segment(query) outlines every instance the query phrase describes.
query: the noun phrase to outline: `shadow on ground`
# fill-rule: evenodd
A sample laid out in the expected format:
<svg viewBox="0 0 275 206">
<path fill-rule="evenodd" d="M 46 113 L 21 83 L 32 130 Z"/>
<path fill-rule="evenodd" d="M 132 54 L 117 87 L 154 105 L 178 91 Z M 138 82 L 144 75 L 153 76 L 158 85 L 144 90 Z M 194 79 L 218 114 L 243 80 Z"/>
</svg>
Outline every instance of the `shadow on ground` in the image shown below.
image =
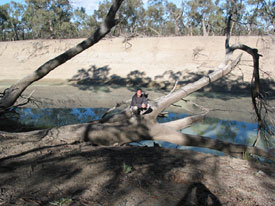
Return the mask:
<svg viewBox="0 0 275 206">
<path fill-rule="evenodd" d="M 256 204 L 253 198 L 264 187 L 272 191 L 272 187 L 262 175 L 272 175 L 272 170 L 258 165 L 256 172 L 261 171 L 257 185 L 260 189 L 254 190 L 253 197 L 243 193 L 234 184 L 244 187 L 254 188 L 247 179 L 255 171 L 243 170 L 245 163 L 236 163 L 209 155 L 188 151 L 165 149 L 157 147 L 152 148 L 144 147 L 96 147 L 83 145 L 64 145 L 48 148 L 42 148 L 9 158 L 0 159 L 1 170 L 0 181 L 0 201 L 2 205 L 62 205 L 88 205 L 113 206 L 128 205 L 153 206 L 157 205 L 161 206 L 172 205 L 176 206 L 191 205 L 225 205 L 229 203 L 233 205 L 251 205 Z M 244 176 L 238 173 L 246 171 Z M 237 181 L 233 184 L 232 177 Z M 229 164 L 231 169 L 226 168 Z M 240 178 L 244 182 L 239 182 Z"/>
<path fill-rule="evenodd" d="M 183 86 L 187 84 L 191 83 L 214 71 L 211 70 L 206 74 L 202 72 L 195 73 L 193 72 L 185 72 L 181 71 L 175 72 L 171 70 L 166 71 L 161 75 L 157 75 L 153 78 L 147 76 L 145 72 L 141 72 L 138 70 L 131 71 L 126 77 L 122 77 L 114 74 L 110 75 L 111 68 L 109 66 L 99 67 L 99 68 L 93 65 L 88 69 L 80 69 L 69 81 L 75 86 L 82 90 L 96 90 L 106 86 L 105 92 L 111 92 L 107 87 L 112 88 L 127 87 L 130 91 L 134 91 L 138 87 L 143 87 L 147 89 L 170 90 L 172 89 L 176 81 L 178 81 L 178 86 Z M 204 91 L 204 96 L 218 98 L 226 100 L 229 99 L 224 95 L 216 95 L 211 92 L 227 94 L 234 93 L 235 97 L 242 96 L 250 96 L 250 83 L 244 82 L 241 76 L 237 77 L 237 76 L 231 73 L 217 81 L 216 81 L 198 91 Z M 262 79 L 261 82 L 263 91 L 265 91 L 268 99 L 275 99 L 275 81 L 272 79 Z"/>
<path fill-rule="evenodd" d="M 198 166 L 212 156 L 197 156 L 188 151 L 176 153 L 172 150 L 167 150 L 160 148 L 122 147 L 107 147 L 97 148 L 86 145 L 62 145 L 50 148 L 42 148 L 9 158 L 4 158 L 0 159 L 1 170 L 0 183 L 1 192 L 0 197 L 1 203 L 9 205 L 50 205 L 64 201 L 71 202 L 75 205 L 142 205 L 146 206 L 155 205 L 164 206 L 168 204 L 173 205 L 186 205 L 186 203 L 194 203 L 199 206 L 202 201 L 207 204 L 212 201 L 217 205 L 221 205 L 220 201 L 202 181 L 204 181 L 203 172 Z M 214 181 L 218 162 L 213 163 L 211 171 Z M 190 165 L 191 157 L 197 160 Z M 193 195 L 193 190 L 197 192 Z"/>
</svg>

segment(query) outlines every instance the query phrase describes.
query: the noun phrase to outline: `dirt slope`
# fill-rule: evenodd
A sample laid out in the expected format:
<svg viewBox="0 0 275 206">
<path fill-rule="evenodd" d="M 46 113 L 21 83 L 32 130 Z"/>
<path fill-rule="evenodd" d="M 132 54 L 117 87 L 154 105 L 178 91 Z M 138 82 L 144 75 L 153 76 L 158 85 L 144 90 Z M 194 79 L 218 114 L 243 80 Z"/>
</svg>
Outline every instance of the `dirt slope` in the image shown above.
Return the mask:
<svg viewBox="0 0 275 206">
<path fill-rule="evenodd" d="M 112 78 L 120 77 L 123 78 L 147 78 L 147 81 L 170 81 L 175 82 L 175 78 L 178 77 L 182 80 L 193 74 L 204 74 L 217 67 L 223 59 L 225 51 L 224 46 L 225 37 L 196 37 L 172 37 L 150 38 L 134 38 L 127 43 L 123 43 L 123 38 L 104 39 L 95 45 L 50 73 L 45 79 L 60 79 L 64 80 L 89 78 L 93 79 Z M 6 42 L 0 42 L 0 65 L 1 71 L 0 80 L 19 79 L 33 71 L 45 62 L 77 44 L 83 39 L 69 39 L 67 40 L 41 40 Z M 241 42 L 251 47 L 258 48 L 263 57 L 261 60 L 261 67 L 265 72 L 261 76 L 266 79 L 268 75 L 275 77 L 274 67 L 275 63 L 274 55 L 275 49 L 275 36 L 269 36 L 267 37 L 231 37 L 231 43 Z M 250 82 L 252 71 L 251 66 L 252 60 L 250 56 L 245 54 L 240 67 L 242 71 L 236 69 L 230 79 L 235 80 L 239 79 L 242 74 L 244 74 L 244 80 Z"/>
</svg>

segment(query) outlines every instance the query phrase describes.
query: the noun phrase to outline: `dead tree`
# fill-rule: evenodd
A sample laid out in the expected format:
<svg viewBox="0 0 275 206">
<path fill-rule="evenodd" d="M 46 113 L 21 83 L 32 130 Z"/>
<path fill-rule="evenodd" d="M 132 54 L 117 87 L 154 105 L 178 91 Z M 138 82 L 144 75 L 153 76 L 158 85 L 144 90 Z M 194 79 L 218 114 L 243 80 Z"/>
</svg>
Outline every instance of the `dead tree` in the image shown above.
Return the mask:
<svg viewBox="0 0 275 206">
<path fill-rule="evenodd" d="M 184 134 L 179 131 L 197 121 L 201 120 L 205 117 L 206 112 L 196 115 L 165 123 L 157 123 L 157 116 L 171 105 L 179 101 L 186 96 L 219 79 L 226 75 L 233 69 L 234 69 L 241 59 L 241 54 L 233 62 L 230 58 L 234 50 L 238 48 L 237 46 L 229 46 L 229 35 L 227 35 L 225 46 L 226 48 L 226 53 L 224 61 L 219 65 L 215 71 L 204 77 L 192 83 L 186 85 L 177 90 L 172 90 L 169 94 L 155 100 L 151 103 L 152 107 L 152 112 L 148 114 L 139 116 L 133 115 L 129 108 L 120 113 L 112 116 L 106 116 L 100 120 L 84 124 L 70 125 L 44 130 L 21 133 L 14 133 L 0 132 L 1 145 L 9 145 L 7 146 L 1 146 L 2 153 L 0 154 L 0 158 L 4 158 L 10 156 L 15 156 L 19 154 L 26 154 L 30 151 L 34 151 L 38 148 L 46 148 L 64 144 L 72 144 L 78 142 L 90 142 L 96 145 L 112 145 L 116 144 L 120 145 L 131 142 L 135 142 L 143 140 L 158 140 L 167 141 L 179 145 L 203 147 L 218 150 L 232 155 L 239 154 L 246 152 L 269 158 L 275 160 L 274 155 L 258 148 L 224 142 L 222 141 L 201 136 Z M 31 75 L 24 78 L 7 90 L 0 101 L 1 112 L 12 106 L 23 91 L 33 82 L 42 78 L 52 70 L 95 43 L 105 36 L 116 23 L 115 14 L 123 0 L 116 0 L 114 3 L 101 27 L 96 31 L 94 35 L 68 51 L 43 65 Z M 240 46 L 245 49 L 250 47 L 244 46 Z"/>
</svg>

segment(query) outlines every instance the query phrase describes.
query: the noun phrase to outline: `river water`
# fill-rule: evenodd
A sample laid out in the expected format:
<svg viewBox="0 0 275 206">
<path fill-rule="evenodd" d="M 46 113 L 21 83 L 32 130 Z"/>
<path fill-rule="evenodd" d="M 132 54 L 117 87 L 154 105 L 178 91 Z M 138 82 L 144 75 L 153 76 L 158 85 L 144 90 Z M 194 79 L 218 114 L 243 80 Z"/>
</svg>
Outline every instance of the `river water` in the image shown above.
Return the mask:
<svg viewBox="0 0 275 206">
<path fill-rule="evenodd" d="M 0 129 L 8 131 L 27 131 L 37 129 L 50 128 L 58 126 L 88 122 L 94 120 L 100 119 L 107 110 L 107 108 L 44 108 L 40 109 L 36 108 L 18 108 L 12 113 L 6 115 L 6 120 L 0 122 Z M 184 133 L 204 136 L 238 144 L 252 145 L 256 137 L 257 129 L 257 124 L 249 122 L 232 120 L 227 120 L 210 117 L 206 117 L 203 121 L 196 123 L 181 131 Z M 187 116 L 187 114 L 171 112 L 169 112 L 167 117 L 162 118 L 158 118 L 158 122 L 165 122 L 175 120 Z M 185 147 L 175 145 L 165 142 L 158 142 L 161 146 L 180 149 Z M 154 143 L 151 141 L 143 141 L 136 144 L 139 145 L 145 145 L 149 146 Z M 268 146 L 262 141 L 259 146 L 263 148 Z M 217 151 L 215 154 L 219 154 Z"/>
<path fill-rule="evenodd" d="M 4 131 L 17 132 L 48 128 L 65 125 L 83 123 L 98 119 L 111 107 L 122 100 L 127 100 L 133 95 L 134 90 L 125 87 L 117 88 L 94 87 L 90 88 L 80 89 L 76 87 L 67 85 L 52 86 L 46 85 L 39 85 L 29 89 L 38 91 L 35 96 L 41 103 L 40 108 L 17 108 L 14 112 L 6 114 L 5 117 L 0 116 L 0 131 Z M 228 93 L 224 92 L 222 93 L 211 91 L 202 91 L 191 94 L 182 101 L 177 102 L 175 105 L 168 108 L 168 117 L 158 119 L 159 122 L 165 122 L 175 120 L 191 114 L 199 113 L 200 111 L 193 103 L 203 106 L 211 110 L 203 121 L 194 124 L 188 128 L 182 130 L 183 133 L 190 134 L 199 135 L 239 144 L 252 145 L 256 137 L 257 126 L 251 102 L 250 94 L 244 93 Z M 195 148 L 176 145 L 166 142 L 157 142 L 160 146 L 181 149 L 191 149 L 213 154 L 219 155 L 222 153 L 204 148 Z M 150 100 L 163 96 L 164 91 L 160 91 L 148 90 Z M 149 140 L 131 144 L 151 146 L 155 143 Z M 266 142 L 262 141 L 258 147 L 267 148 Z M 274 137 L 271 143 L 271 147 L 275 145 Z M 272 105 L 275 105 L 275 100 L 272 98 Z"/>
</svg>

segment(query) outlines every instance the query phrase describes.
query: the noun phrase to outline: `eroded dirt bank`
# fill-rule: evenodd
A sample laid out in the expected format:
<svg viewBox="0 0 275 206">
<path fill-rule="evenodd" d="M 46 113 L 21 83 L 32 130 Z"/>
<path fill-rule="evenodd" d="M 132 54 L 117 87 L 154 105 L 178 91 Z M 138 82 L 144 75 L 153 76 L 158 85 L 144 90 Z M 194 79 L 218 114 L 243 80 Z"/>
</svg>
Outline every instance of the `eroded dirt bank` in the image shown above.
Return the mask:
<svg viewBox="0 0 275 206">
<path fill-rule="evenodd" d="M 187 81 L 200 75 L 206 74 L 210 71 L 215 69 L 223 60 L 225 52 L 224 44 L 225 40 L 224 36 L 212 37 L 187 37 L 134 38 L 125 43 L 123 38 L 115 38 L 102 40 L 100 42 L 59 67 L 46 76 L 45 79 L 51 79 L 74 80 L 78 83 L 89 82 L 94 82 L 110 80 L 113 82 L 121 79 L 125 81 L 130 80 L 142 81 L 148 84 L 153 81 L 162 81 L 174 83 L 176 79 L 183 81 Z M 82 41 L 82 39 L 70 39 L 66 40 L 41 40 L 6 42 L 0 42 L 0 65 L 1 71 L 0 80 L 15 79 L 19 79 L 32 72 L 45 62 L 58 55 Z M 263 71 L 261 74 L 263 79 L 275 78 L 274 66 L 275 62 L 273 55 L 275 51 L 275 36 L 255 37 L 245 37 L 231 37 L 231 44 L 241 42 L 253 48 L 257 48 L 263 56 L 260 60 L 260 66 Z M 252 75 L 252 59 L 249 55 L 244 53 L 240 67 L 227 77 L 228 80 L 242 82 L 250 82 Z"/>
</svg>

